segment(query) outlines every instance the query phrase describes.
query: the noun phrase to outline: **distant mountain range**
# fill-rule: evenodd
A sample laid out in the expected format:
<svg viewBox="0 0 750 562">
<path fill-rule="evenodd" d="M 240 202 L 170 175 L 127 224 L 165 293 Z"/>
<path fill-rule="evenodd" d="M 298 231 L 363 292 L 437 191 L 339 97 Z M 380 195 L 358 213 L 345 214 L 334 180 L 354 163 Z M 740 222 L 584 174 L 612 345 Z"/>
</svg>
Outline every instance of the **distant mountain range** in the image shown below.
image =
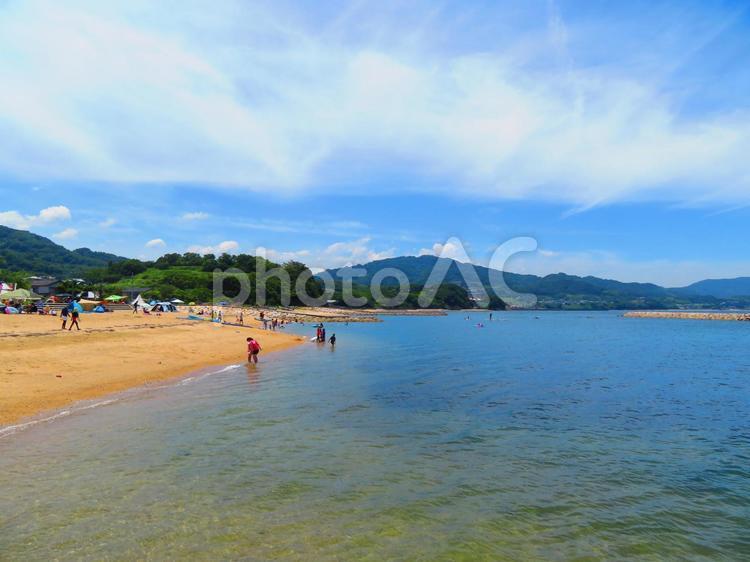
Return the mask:
<svg viewBox="0 0 750 562">
<path fill-rule="evenodd" d="M 544 276 L 503 273 L 505 282 L 514 293 L 536 295 L 538 307 L 553 309 L 648 309 L 671 308 L 750 308 L 750 277 L 704 280 L 683 288 L 667 288 L 648 283 L 627 283 L 590 276 L 582 277 L 560 273 Z M 121 262 L 127 258 L 108 253 L 93 251 L 87 248 L 69 250 L 44 237 L 28 232 L 0 226 L 0 269 L 61 277 L 85 277 L 89 269 L 106 267 L 109 262 Z M 489 291 L 491 275 L 496 273 L 485 267 L 474 266 L 435 256 L 405 256 L 375 261 L 353 267 L 364 268 L 366 275 L 354 279 L 355 284 L 368 285 L 375 274 L 387 268 L 394 268 L 404 273 L 413 286 L 426 286 L 430 274 L 438 264 L 447 270 L 442 283 L 457 285 L 476 295 L 481 287 Z M 499 295 L 509 305 L 521 305 L 517 295 L 510 292 Z M 465 274 L 469 268 L 476 272 L 478 280 L 472 283 Z M 393 278 L 385 278 L 383 284 L 396 283 Z M 342 270 L 328 270 L 337 278 Z"/>
<path fill-rule="evenodd" d="M 0 268 L 15 271 L 23 271 L 38 275 L 48 275 L 62 277 L 80 277 L 85 275 L 86 271 L 92 268 L 103 267 L 110 261 L 121 261 L 126 258 L 109 253 L 93 251 L 87 248 L 82 248 L 71 251 L 57 244 L 46 238 L 29 232 L 0 226 Z"/>
<path fill-rule="evenodd" d="M 733 279 L 715 279 L 699 281 L 686 287 L 674 290 L 689 295 L 712 296 L 718 298 L 729 298 L 741 296 L 750 296 L 750 277 L 741 277 Z"/>
<path fill-rule="evenodd" d="M 536 295 L 538 300 L 537 307 L 554 309 L 624 309 L 669 308 L 709 308 L 734 306 L 741 307 L 750 306 L 750 278 L 703 281 L 684 288 L 671 289 L 648 283 L 627 283 L 590 276 L 582 277 L 560 273 L 544 276 L 528 275 L 506 272 L 504 276 L 505 283 L 514 292 Z M 477 294 L 476 283 L 467 282 L 466 269 L 472 266 L 452 260 L 425 255 L 417 257 L 409 256 L 385 259 L 355 266 L 366 270 L 366 275 L 354 278 L 354 283 L 369 284 L 375 274 L 383 269 L 392 268 L 402 271 L 413 285 L 425 285 L 432 270 L 438 265 L 448 268 L 442 282 L 460 285 Z M 491 270 L 481 266 L 473 266 L 480 285 L 489 290 Z M 509 292 L 498 295 L 509 304 L 521 304 L 516 296 Z M 328 270 L 336 279 L 347 268 Z M 398 283 L 394 278 L 385 278 L 383 284 Z"/>
</svg>

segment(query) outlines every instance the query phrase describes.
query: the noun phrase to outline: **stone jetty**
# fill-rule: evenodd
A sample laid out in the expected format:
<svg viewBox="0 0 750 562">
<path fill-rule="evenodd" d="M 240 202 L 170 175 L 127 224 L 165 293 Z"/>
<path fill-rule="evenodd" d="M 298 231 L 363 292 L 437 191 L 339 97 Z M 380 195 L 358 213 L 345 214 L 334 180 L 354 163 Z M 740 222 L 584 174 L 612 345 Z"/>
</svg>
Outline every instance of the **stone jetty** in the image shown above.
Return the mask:
<svg viewBox="0 0 750 562">
<path fill-rule="evenodd" d="M 633 318 L 654 318 L 677 319 L 708 320 L 741 321 L 750 321 L 750 312 L 698 312 L 676 311 L 632 311 L 624 314 L 624 317 Z"/>
</svg>

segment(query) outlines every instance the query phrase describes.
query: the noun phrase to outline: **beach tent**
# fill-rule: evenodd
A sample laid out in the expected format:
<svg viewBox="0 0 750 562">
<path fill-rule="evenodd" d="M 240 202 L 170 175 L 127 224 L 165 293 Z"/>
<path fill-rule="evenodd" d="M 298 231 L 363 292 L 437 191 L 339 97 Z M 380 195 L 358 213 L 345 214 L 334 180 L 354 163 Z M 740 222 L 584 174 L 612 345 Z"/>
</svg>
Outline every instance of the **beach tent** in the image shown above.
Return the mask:
<svg viewBox="0 0 750 562">
<path fill-rule="evenodd" d="M 98 313 L 102 313 L 106 312 L 106 309 L 101 305 L 97 305 L 93 310 L 93 312 Z"/>
<path fill-rule="evenodd" d="M 83 307 L 77 302 L 73 301 L 69 303 L 67 308 L 71 311 L 75 310 L 80 313 L 84 311 Z"/>
<path fill-rule="evenodd" d="M 176 312 L 177 310 L 173 304 L 169 302 L 159 302 L 153 305 L 152 310 L 159 312 Z"/>
<path fill-rule="evenodd" d="M 191 302 L 190 301 L 189 306 L 195 306 L 196 304 L 195 302 Z"/>
<path fill-rule="evenodd" d="M 99 305 L 99 301 L 85 299 L 81 299 L 78 301 L 79 305 L 83 308 L 83 310 L 88 312 L 93 311 L 95 307 Z"/>
<path fill-rule="evenodd" d="M 135 306 L 142 307 L 147 307 L 148 303 L 143 299 L 142 295 L 139 294 L 136 298 L 131 304 L 135 307 Z"/>
</svg>

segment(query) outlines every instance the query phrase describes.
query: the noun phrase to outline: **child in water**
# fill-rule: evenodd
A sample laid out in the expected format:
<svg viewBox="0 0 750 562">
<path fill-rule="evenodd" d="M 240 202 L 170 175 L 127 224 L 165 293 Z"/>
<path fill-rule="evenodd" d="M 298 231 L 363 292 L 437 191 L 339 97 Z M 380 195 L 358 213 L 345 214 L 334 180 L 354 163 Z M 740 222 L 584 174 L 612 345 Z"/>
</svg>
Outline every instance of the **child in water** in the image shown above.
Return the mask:
<svg viewBox="0 0 750 562">
<path fill-rule="evenodd" d="M 336 341 L 336 335 L 334 332 L 331 337 L 329 341 L 332 347 L 335 347 Z"/>
<path fill-rule="evenodd" d="M 258 363 L 258 355 L 262 348 L 258 342 L 251 337 L 247 337 L 248 349 L 248 363 Z"/>
</svg>

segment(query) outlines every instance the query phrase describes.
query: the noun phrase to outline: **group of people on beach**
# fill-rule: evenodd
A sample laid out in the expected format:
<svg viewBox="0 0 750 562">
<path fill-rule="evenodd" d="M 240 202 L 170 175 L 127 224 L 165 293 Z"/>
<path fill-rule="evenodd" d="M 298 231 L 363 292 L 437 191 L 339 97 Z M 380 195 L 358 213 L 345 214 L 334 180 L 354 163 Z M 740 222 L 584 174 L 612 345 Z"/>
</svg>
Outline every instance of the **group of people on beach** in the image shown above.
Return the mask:
<svg viewBox="0 0 750 562">
<path fill-rule="evenodd" d="M 275 331 L 280 328 L 285 328 L 286 324 L 291 324 L 290 320 L 275 318 L 270 319 L 266 318 L 264 313 L 262 311 L 260 314 L 260 319 L 263 325 L 264 330 L 269 330 Z"/>
<path fill-rule="evenodd" d="M 70 326 L 67 328 L 70 332 L 74 326 L 75 326 L 78 331 L 80 331 L 80 327 L 79 322 L 80 314 L 76 307 L 66 307 L 61 310 L 60 315 L 62 323 L 61 328 L 62 330 L 66 330 L 66 327 L 69 317 L 71 320 Z"/>
<path fill-rule="evenodd" d="M 318 343 L 326 343 L 326 330 L 323 324 L 321 322 L 316 328 L 316 336 L 315 341 Z M 328 341 L 332 345 L 330 346 L 335 346 L 336 342 L 336 334 L 334 333 Z"/>
</svg>

